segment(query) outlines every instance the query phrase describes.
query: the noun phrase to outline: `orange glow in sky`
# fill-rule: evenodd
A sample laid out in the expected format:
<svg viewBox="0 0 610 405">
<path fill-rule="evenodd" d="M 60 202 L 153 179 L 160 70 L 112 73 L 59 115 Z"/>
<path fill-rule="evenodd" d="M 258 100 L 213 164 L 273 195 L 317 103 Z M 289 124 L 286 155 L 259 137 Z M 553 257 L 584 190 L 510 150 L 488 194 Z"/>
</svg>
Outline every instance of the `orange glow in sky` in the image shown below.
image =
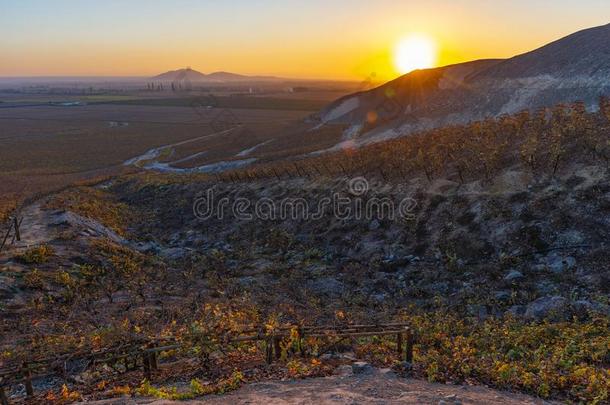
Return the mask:
<svg viewBox="0 0 610 405">
<path fill-rule="evenodd" d="M 482 58 L 504 58 L 531 50 L 578 30 L 606 23 L 610 10 L 610 1 L 582 0 L 578 8 L 568 0 L 556 0 L 551 6 L 546 0 L 518 0 L 489 2 L 482 0 L 432 0 L 425 2 L 410 0 L 312 0 L 308 1 L 234 0 L 227 2 L 184 0 L 165 1 L 159 0 L 101 1 L 61 0 L 21 0 L 2 3 L 0 15 L 0 76 L 152 76 L 168 70 L 189 66 L 205 73 L 221 70 L 254 75 L 273 75 L 286 77 L 361 80 L 374 74 L 379 81 L 389 79 L 414 68 L 444 65 Z"/>
</svg>

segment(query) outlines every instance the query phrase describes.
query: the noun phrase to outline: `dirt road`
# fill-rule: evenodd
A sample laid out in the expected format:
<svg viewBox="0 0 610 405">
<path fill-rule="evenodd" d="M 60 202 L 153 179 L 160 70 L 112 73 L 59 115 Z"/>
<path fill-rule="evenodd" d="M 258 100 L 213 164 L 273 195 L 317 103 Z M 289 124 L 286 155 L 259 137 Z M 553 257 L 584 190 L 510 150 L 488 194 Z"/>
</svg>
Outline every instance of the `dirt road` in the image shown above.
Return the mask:
<svg viewBox="0 0 610 405">
<path fill-rule="evenodd" d="M 216 404 L 220 405 L 255 404 L 299 405 L 342 404 L 432 404 L 436 405 L 479 404 L 483 405 L 502 404 L 506 405 L 547 404 L 553 403 L 520 394 L 499 391 L 480 386 L 458 386 L 429 383 L 425 381 L 397 377 L 392 374 L 378 371 L 367 375 L 336 376 L 294 381 L 256 383 L 245 386 L 238 391 L 221 396 L 211 396 L 193 401 L 179 402 L 163 400 L 129 399 L 115 399 L 96 403 L 97 405 L 106 404 L 128 405 L 137 404 L 162 405 L 199 405 Z"/>
</svg>

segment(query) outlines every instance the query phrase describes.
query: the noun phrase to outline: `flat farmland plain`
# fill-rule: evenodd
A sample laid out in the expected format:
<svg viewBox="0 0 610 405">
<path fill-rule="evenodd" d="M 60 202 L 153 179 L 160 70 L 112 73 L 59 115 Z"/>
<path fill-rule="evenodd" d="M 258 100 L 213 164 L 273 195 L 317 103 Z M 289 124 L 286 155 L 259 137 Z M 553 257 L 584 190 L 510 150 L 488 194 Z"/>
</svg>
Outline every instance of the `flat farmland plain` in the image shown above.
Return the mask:
<svg viewBox="0 0 610 405">
<path fill-rule="evenodd" d="M 187 160 L 184 164 L 202 165 L 224 160 L 240 159 L 240 152 L 255 152 L 257 144 L 265 146 L 286 136 L 292 138 L 294 131 L 312 111 L 304 110 L 237 108 L 207 108 L 200 105 L 178 107 L 158 105 L 91 104 L 75 106 L 56 106 L 52 105 L 32 107 L 0 108 L 0 213 L 4 212 L 18 201 L 37 193 L 50 191 L 80 180 L 118 173 L 126 169 L 123 163 L 152 149 L 179 143 L 165 159 L 172 162 L 197 154 L 191 163 Z M 286 144 L 285 140 L 277 144 Z"/>
</svg>

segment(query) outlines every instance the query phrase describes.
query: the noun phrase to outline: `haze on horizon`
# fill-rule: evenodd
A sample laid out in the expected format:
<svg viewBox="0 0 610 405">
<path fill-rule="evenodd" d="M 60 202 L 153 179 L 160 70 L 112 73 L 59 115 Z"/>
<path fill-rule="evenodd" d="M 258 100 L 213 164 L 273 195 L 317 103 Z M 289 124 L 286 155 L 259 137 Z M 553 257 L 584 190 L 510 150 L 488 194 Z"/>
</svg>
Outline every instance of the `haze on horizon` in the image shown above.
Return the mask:
<svg viewBox="0 0 610 405">
<path fill-rule="evenodd" d="M 406 36 L 414 34 L 428 36 L 438 47 L 437 66 L 484 58 L 504 58 L 528 51 L 576 31 L 608 23 L 610 4 L 605 0 L 582 0 L 576 13 L 572 1 L 523 0 L 488 2 L 481 0 L 450 1 L 446 0 L 420 1 L 379 0 L 373 3 L 362 0 L 311 1 L 307 2 L 262 0 L 252 1 L 238 0 L 223 4 L 212 1 L 177 0 L 173 1 L 149 0 L 120 1 L 108 0 L 104 2 L 68 0 L 22 0 L 18 2 L 0 0 L 0 76 L 149 76 L 186 66 L 208 73 L 221 70 L 253 75 L 271 75 L 299 78 L 358 80 L 375 73 L 379 79 L 389 79 L 399 74 L 392 60 L 394 47 Z"/>
</svg>

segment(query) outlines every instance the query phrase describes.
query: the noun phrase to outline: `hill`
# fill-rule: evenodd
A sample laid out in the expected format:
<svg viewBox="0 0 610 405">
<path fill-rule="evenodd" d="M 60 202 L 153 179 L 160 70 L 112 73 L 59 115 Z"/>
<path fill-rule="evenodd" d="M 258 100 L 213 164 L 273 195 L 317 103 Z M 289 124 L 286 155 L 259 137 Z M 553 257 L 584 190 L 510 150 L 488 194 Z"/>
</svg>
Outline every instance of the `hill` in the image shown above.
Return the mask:
<svg viewBox="0 0 610 405">
<path fill-rule="evenodd" d="M 152 80 L 159 81 L 177 81 L 206 82 L 228 82 L 270 80 L 279 80 L 278 78 L 270 76 L 247 76 L 229 72 L 221 71 L 205 74 L 190 68 L 180 69 L 166 72 L 153 77 Z"/>
<path fill-rule="evenodd" d="M 607 78 L 610 73 L 610 24 L 583 30 L 530 52 L 516 56 L 477 73 L 471 77 L 470 81 L 485 79 L 509 79 L 533 77 L 543 75 L 548 75 L 569 79 L 574 76 L 603 77 Z"/>
<path fill-rule="evenodd" d="M 176 81 L 181 80 L 198 81 L 202 81 L 206 80 L 206 75 L 190 68 L 185 68 L 166 72 L 156 76 L 152 78 L 152 80 L 159 81 Z"/>
<path fill-rule="evenodd" d="M 245 80 L 248 79 L 248 76 L 241 75 L 233 73 L 221 71 L 212 73 L 206 76 L 206 80 L 225 81 Z"/>
<path fill-rule="evenodd" d="M 346 124 L 352 126 L 346 133 L 346 138 L 354 138 L 357 145 L 405 135 L 421 130 L 453 124 L 462 124 L 504 114 L 513 114 L 525 109 L 533 110 L 558 104 L 584 101 L 587 108 L 591 109 L 595 107 L 600 96 L 610 94 L 610 24 L 578 32 L 528 53 L 505 60 L 483 60 L 412 72 L 372 90 L 350 95 L 336 101 L 321 111 L 319 117 L 322 124 Z"/>
<path fill-rule="evenodd" d="M 586 113 L 581 104 L 554 108 L 549 115 L 525 114 L 434 130 L 356 149 L 297 160 L 278 161 L 210 175 L 132 174 L 41 198 L 20 210 L 21 238 L 0 252 L 2 322 L 0 326 L 0 369 L 10 374 L 34 356 L 51 359 L 50 366 L 65 364 L 64 378 L 39 377 L 32 382 L 42 404 L 50 398 L 94 400 L 132 395 L 131 403 L 149 401 L 143 397 L 184 400 L 237 389 L 242 384 L 331 375 L 356 360 L 433 382 L 479 384 L 578 403 L 607 403 L 610 322 L 608 245 L 610 209 L 609 157 L 610 103 L 606 101 L 597 113 Z M 299 334 L 297 325 L 349 328 L 390 322 L 407 323 L 416 336 L 413 362 L 404 362 L 394 335 L 346 340 L 332 334 Z M 153 379 L 143 379 L 150 364 L 133 347 L 147 348 L 154 342 L 181 343 L 162 347 Z M 15 383 L 5 390 L 11 398 L 23 397 L 23 387 Z M 247 330 L 268 342 L 236 341 Z M 108 360 L 85 361 L 92 354 L 116 353 Z M 275 345 L 269 339 L 276 333 L 284 333 Z M 325 390 L 314 383 L 305 390 Z M 273 351 L 277 359 L 266 364 Z"/>
</svg>

